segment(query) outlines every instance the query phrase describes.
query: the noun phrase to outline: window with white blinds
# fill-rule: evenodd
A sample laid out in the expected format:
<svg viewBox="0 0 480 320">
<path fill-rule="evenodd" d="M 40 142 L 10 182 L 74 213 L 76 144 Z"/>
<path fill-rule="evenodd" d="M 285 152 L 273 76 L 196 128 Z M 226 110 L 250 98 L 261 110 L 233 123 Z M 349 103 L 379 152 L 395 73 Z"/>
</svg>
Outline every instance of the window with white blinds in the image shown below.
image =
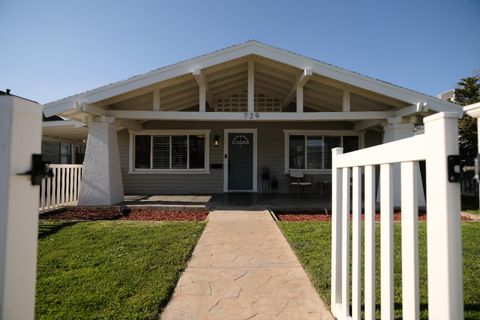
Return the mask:
<svg viewBox="0 0 480 320">
<path fill-rule="evenodd" d="M 310 171 L 321 170 L 330 170 L 332 165 L 331 160 L 332 155 L 331 150 L 336 147 L 343 147 L 345 153 L 359 149 L 358 148 L 358 135 L 323 135 L 315 133 L 303 133 L 299 132 L 291 133 L 286 132 L 286 158 L 285 160 L 289 167 L 284 168 L 288 171 L 289 169 Z"/>
<path fill-rule="evenodd" d="M 176 172 L 181 171 L 196 171 L 208 169 L 208 158 L 207 149 L 208 133 L 188 134 L 135 134 L 131 141 L 133 145 L 133 156 L 130 158 L 134 161 L 133 168 L 136 171 L 157 171 L 162 172 L 167 171 L 172 171 Z"/>
</svg>

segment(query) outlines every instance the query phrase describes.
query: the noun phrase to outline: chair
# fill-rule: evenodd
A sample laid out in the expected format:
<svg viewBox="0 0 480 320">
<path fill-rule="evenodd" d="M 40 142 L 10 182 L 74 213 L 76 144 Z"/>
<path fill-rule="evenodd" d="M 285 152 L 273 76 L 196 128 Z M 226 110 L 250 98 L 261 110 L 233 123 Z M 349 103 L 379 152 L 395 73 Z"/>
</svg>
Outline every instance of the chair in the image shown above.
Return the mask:
<svg viewBox="0 0 480 320">
<path fill-rule="evenodd" d="M 291 170 L 289 174 L 290 180 L 290 193 L 292 188 L 292 187 L 296 187 L 297 191 L 297 195 L 301 194 L 300 193 L 300 188 L 311 187 L 313 186 L 313 181 L 312 177 L 306 177 L 303 171 L 299 170 Z"/>
</svg>

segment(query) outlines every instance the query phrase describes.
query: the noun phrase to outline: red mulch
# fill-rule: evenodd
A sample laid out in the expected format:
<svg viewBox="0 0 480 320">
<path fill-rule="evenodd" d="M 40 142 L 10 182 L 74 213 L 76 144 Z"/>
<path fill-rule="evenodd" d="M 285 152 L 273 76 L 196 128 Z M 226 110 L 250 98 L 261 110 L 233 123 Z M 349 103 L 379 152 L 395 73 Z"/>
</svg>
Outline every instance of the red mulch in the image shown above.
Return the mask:
<svg viewBox="0 0 480 320">
<path fill-rule="evenodd" d="M 209 212 L 205 209 L 186 210 L 170 210 L 148 209 L 133 209 L 128 215 L 121 218 L 123 220 L 136 220 L 165 221 L 205 221 Z"/>
<path fill-rule="evenodd" d="M 298 213 L 293 212 L 289 211 L 285 212 L 283 211 L 279 211 L 274 213 L 280 221 L 331 221 L 331 212 L 317 212 L 313 211 L 309 212 L 303 211 L 297 211 Z M 418 221 L 426 221 L 428 215 L 423 211 L 419 211 Z M 395 221 L 401 221 L 401 212 L 394 212 L 393 219 Z M 467 221 L 472 220 L 471 218 L 462 215 L 460 220 Z M 375 221 L 380 221 L 380 213 L 377 212 L 375 216 Z M 364 219 L 364 213 L 361 216 L 362 222 Z"/>
<path fill-rule="evenodd" d="M 209 212 L 207 209 L 199 209 L 195 208 L 191 209 L 171 210 L 156 208 L 126 208 L 112 207 L 110 208 L 67 208 L 45 213 L 40 215 L 40 219 L 67 220 L 84 220 L 88 221 L 103 220 L 124 220 L 147 221 L 205 221 Z"/>
</svg>

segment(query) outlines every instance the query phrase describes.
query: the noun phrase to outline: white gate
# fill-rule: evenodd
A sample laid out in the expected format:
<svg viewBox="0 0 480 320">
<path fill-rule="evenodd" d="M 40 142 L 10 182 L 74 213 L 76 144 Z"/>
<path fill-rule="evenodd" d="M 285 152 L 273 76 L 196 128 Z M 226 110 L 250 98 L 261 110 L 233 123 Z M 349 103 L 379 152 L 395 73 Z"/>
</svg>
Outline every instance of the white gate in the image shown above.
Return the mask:
<svg viewBox="0 0 480 320">
<path fill-rule="evenodd" d="M 426 160 L 427 211 L 428 313 L 430 319 L 463 319 L 463 296 L 460 209 L 460 184 L 449 182 L 447 156 L 458 154 L 458 115 L 454 113 L 441 113 L 424 118 L 425 134 L 345 154 L 340 147 L 333 150 L 332 177 L 332 266 L 331 301 L 332 311 L 337 319 L 361 319 L 361 297 L 362 279 L 364 284 L 364 303 L 365 319 L 375 319 L 375 269 L 375 166 L 380 165 L 380 248 L 381 319 L 394 319 L 394 309 L 393 188 L 394 166 L 401 166 L 401 196 L 402 226 L 401 242 L 402 254 L 402 311 L 404 319 L 419 319 L 419 279 L 417 222 L 418 218 L 417 189 L 418 161 Z M 365 216 L 364 240 L 361 232 L 362 186 L 364 190 L 363 204 Z M 362 259 L 362 239 L 364 242 L 364 278 L 361 273 Z M 350 243 L 350 211 L 352 215 L 352 243 Z M 350 249 L 352 258 L 350 271 Z M 362 184 L 362 170 L 365 176 Z M 352 302 L 350 312 L 350 297 Z M 350 285 L 350 272 L 352 276 Z"/>
</svg>

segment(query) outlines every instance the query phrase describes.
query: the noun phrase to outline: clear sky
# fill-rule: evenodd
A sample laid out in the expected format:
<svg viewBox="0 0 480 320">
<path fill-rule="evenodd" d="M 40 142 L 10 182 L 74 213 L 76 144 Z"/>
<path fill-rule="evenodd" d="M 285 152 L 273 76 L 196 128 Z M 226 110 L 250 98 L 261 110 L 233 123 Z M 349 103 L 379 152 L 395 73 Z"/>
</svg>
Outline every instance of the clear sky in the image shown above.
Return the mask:
<svg viewBox="0 0 480 320">
<path fill-rule="evenodd" d="M 12 93 L 44 103 L 120 80 L 180 61 L 252 39 L 260 41 L 399 85 L 433 95 L 453 87 L 460 78 L 480 71 L 480 0 L 461 0 L 305 1 L 264 1 L 260 0 L 214 1 L 207 0 L 185 1 L 57 0 L 0 0 L 0 89 L 12 88 Z"/>
</svg>

